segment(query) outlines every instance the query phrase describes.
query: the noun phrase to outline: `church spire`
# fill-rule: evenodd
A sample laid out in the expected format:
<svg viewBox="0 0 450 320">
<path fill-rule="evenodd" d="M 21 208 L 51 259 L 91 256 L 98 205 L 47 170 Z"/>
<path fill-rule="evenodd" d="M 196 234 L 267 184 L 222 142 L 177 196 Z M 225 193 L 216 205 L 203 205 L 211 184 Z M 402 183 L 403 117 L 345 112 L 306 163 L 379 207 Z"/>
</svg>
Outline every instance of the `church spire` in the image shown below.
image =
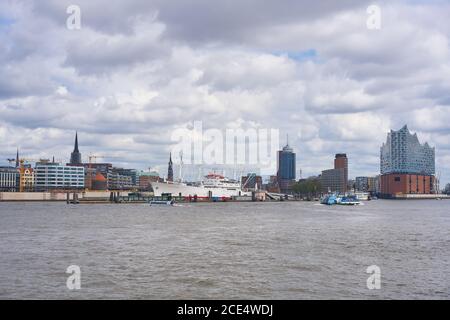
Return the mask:
<svg viewBox="0 0 450 320">
<path fill-rule="evenodd" d="M 19 168 L 20 164 L 19 154 L 19 150 L 17 147 L 16 160 L 16 165 L 15 163 L 16 168 Z"/>
<path fill-rule="evenodd" d="M 71 153 L 70 164 L 73 165 L 80 165 L 82 164 L 81 157 L 81 153 L 79 152 L 78 143 L 78 136 L 77 132 L 76 132 L 74 148 L 73 152 Z"/>
<path fill-rule="evenodd" d="M 76 132 L 75 141 L 74 152 L 79 152 L 78 145 L 78 141 L 77 130 Z"/>
<path fill-rule="evenodd" d="M 171 156 L 171 152 L 170 154 L 168 166 L 168 176 L 167 180 L 173 182 L 173 164 Z"/>
</svg>

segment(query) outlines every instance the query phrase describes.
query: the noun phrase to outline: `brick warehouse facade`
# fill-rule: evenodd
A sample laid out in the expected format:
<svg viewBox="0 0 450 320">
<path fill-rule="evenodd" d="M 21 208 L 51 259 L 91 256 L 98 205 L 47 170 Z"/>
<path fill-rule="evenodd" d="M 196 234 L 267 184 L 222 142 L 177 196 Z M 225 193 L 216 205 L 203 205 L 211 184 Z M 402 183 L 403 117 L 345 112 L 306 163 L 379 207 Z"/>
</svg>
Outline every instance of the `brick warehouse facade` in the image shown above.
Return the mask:
<svg viewBox="0 0 450 320">
<path fill-rule="evenodd" d="M 386 197 L 391 197 L 397 194 L 430 194 L 434 192 L 433 188 L 434 184 L 434 176 L 430 175 L 410 174 L 396 174 L 395 173 L 391 174 L 381 175 L 381 193 Z"/>
</svg>

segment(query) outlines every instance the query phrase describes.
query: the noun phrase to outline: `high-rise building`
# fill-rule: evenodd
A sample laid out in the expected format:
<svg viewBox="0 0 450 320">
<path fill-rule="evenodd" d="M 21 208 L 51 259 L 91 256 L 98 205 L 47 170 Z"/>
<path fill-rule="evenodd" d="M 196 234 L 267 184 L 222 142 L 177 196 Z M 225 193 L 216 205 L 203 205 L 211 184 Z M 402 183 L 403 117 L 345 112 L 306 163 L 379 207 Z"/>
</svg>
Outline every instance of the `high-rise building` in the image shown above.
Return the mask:
<svg viewBox="0 0 450 320">
<path fill-rule="evenodd" d="M 288 143 L 286 145 L 282 150 L 278 151 L 277 168 L 278 166 L 277 173 L 278 183 L 281 193 L 290 193 L 293 185 L 295 183 L 296 175 L 296 155 L 293 150 Z"/>
<path fill-rule="evenodd" d="M 348 191 L 348 159 L 346 154 L 342 153 L 335 155 L 334 164 L 334 169 L 324 170 L 321 175 L 321 184 L 323 192 L 337 192 L 343 194 Z"/>
<path fill-rule="evenodd" d="M 435 148 L 430 147 L 427 143 L 421 144 L 418 139 L 417 134 L 411 134 L 406 125 L 398 131 L 391 130 L 387 137 L 387 141 L 380 147 L 380 153 L 381 193 L 383 197 L 391 197 L 400 194 L 429 194 L 434 192 L 435 156 Z"/>
<path fill-rule="evenodd" d="M 344 192 L 348 191 L 347 190 L 348 184 L 348 159 L 346 154 L 342 153 L 340 154 L 336 154 L 335 156 L 334 165 L 334 169 L 343 169 L 344 171 L 344 178 L 342 182 L 341 181 L 342 185 L 340 189 Z"/>
<path fill-rule="evenodd" d="M 172 181 L 173 183 L 173 164 L 171 156 L 171 152 L 170 155 L 168 166 L 168 170 L 167 181 Z"/>
<path fill-rule="evenodd" d="M 336 192 L 341 194 L 346 192 L 346 186 L 344 186 L 345 176 L 345 171 L 342 167 L 337 169 L 330 169 L 322 171 L 320 179 L 321 186 L 324 193 L 332 192 Z"/>
<path fill-rule="evenodd" d="M 78 148 L 78 141 L 77 132 L 76 132 L 74 149 L 72 153 L 71 152 L 70 165 L 80 165 L 82 164 L 81 155 Z"/>
</svg>

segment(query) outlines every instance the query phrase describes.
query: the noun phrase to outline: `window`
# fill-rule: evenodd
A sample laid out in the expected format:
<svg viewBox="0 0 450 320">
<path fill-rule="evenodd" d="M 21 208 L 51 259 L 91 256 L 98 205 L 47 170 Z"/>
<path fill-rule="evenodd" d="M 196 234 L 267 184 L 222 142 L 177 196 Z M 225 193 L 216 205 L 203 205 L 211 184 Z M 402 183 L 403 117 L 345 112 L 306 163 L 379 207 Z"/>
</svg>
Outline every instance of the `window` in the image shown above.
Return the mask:
<svg viewBox="0 0 450 320">
<path fill-rule="evenodd" d="M 399 177 L 395 177 L 394 181 L 395 179 L 395 182 L 400 182 L 401 180 L 401 178 Z"/>
</svg>

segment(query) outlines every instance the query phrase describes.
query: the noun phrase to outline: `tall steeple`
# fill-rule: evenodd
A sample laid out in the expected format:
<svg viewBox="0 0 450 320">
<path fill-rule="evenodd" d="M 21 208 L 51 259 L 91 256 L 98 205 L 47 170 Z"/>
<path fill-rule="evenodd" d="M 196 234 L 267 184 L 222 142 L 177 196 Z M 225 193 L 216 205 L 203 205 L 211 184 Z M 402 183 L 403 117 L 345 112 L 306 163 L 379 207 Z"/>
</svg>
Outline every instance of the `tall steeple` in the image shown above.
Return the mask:
<svg viewBox="0 0 450 320">
<path fill-rule="evenodd" d="M 78 139 L 77 132 L 76 130 L 75 143 L 74 152 L 79 152 L 78 145 Z"/>
<path fill-rule="evenodd" d="M 170 155 L 168 166 L 168 176 L 167 180 L 173 182 L 173 164 L 171 156 L 171 152 Z"/>
<path fill-rule="evenodd" d="M 78 145 L 78 136 L 76 131 L 74 150 L 71 154 L 70 163 L 72 165 L 80 165 L 82 164 L 81 157 L 81 153 L 79 152 Z"/>
<path fill-rule="evenodd" d="M 16 162 L 15 167 L 18 168 L 20 167 L 19 150 L 17 147 L 17 149 L 16 158 Z"/>
</svg>

